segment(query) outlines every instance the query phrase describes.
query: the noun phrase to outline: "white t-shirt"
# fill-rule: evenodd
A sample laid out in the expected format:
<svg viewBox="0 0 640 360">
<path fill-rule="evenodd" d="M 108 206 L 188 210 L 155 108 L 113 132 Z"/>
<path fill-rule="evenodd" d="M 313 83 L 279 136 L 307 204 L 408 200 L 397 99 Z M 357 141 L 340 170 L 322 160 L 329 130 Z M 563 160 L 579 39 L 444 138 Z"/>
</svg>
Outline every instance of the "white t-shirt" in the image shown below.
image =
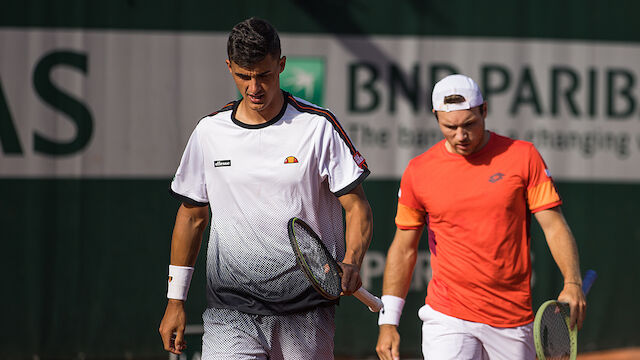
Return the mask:
<svg viewBox="0 0 640 360">
<path fill-rule="evenodd" d="M 284 92 L 285 102 L 281 112 L 269 122 L 258 125 L 247 125 L 234 118 L 239 101 L 229 103 L 219 111 L 202 119 L 192 133 L 171 186 L 171 190 L 177 198 L 184 202 L 202 206 L 210 205 L 212 217 L 207 256 L 207 298 L 209 307 L 230 308 L 257 314 L 277 314 L 301 311 L 331 302 L 323 298 L 314 291 L 302 272 L 296 267 L 295 258 L 288 239 L 287 222 L 291 217 L 298 217 L 310 224 L 336 258 L 341 261 L 345 251 L 342 209 L 337 197 L 346 194 L 362 182 L 369 173 L 366 163 L 350 141 L 344 130 L 330 112 Z"/>
</svg>

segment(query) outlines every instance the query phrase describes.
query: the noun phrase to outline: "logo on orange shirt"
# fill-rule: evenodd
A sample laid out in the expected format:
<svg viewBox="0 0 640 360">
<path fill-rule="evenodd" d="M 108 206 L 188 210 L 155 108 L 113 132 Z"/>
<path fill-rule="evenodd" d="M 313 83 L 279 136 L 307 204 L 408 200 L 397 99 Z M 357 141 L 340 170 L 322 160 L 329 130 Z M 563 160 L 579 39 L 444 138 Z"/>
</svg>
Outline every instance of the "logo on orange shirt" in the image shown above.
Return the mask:
<svg viewBox="0 0 640 360">
<path fill-rule="evenodd" d="M 494 183 L 495 183 L 501 180 L 505 175 L 502 173 L 499 172 L 494 174 L 489 178 L 489 182 Z"/>
</svg>

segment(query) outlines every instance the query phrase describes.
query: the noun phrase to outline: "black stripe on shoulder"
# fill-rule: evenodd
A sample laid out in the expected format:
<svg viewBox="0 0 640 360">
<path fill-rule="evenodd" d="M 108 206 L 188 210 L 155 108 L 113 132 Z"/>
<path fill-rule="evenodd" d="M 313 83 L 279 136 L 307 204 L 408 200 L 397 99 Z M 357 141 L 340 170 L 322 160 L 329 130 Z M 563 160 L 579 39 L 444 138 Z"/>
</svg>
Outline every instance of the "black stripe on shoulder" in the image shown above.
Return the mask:
<svg viewBox="0 0 640 360">
<path fill-rule="evenodd" d="M 358 166 L 364 169 L 368 168 L 367 163 L 355 147 L 348 136 L 347 133 L 338 121 L 334 114 L 328 110 L 311 104 L 303 103 L 298 102 L 291 94 L 285 93 L 289 103 L 300 112 L 304 112 L 322 116 L 328 120 L 332 125 L 344 142 L 346 143 Z"/>
<path fill-rule="evenodd" d="M 232 110 L 236 105 L 239 101 L 240 100 L 235 100 L 228 103 L 218 110 L 207 115 L 204 117 L 212 116 L 217 114 L 221 112 Z"/>
<path fill-rule="evenodd" d="M 183 195 L 179 194 L 175 192 L 170 188 L 168 190 L 171 196 L 173 197 L 182 203 L 185 203 L 193 206 L 200 207 L 208 206 L 210 204 L 203 202 L 199 202 Z"/>
</svg>

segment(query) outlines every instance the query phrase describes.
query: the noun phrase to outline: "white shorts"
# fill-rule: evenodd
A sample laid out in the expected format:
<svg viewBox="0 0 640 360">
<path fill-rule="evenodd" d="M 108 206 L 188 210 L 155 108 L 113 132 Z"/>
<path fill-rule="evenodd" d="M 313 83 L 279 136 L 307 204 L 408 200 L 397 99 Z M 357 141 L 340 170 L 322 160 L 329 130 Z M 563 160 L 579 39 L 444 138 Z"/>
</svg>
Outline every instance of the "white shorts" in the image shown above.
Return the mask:
<svg viewBox="0 0 640 360">
<path fill-rule="evenodd" d="M 517 359 L 522 360 L 535 360 L 536 356 L 533 339 L 533 323 L 515 327 L 500 328 L 481 323 L 472 322 L 463 320 L 443 314 L 433 309 L 429 305 L 425 305 L 419 309 L 418 315 L 423 322 L 422 331 L 422 349 L 425 360 L 509 360 Z"/>
<path fill-rule="evenodd" d="M 333 359 L 334 338 L 335 328 L 334 324 L 335 306 L 319 307 L 310 311 L 288 315 L 270 315 L 266 316 L 243 313 L 236 310 L 211 308 L 206 309 L 203 315 L 203 323 L 204 329 L 202 351 L 202 360 L 262 360 L 307 359 Z"/>
</svg>

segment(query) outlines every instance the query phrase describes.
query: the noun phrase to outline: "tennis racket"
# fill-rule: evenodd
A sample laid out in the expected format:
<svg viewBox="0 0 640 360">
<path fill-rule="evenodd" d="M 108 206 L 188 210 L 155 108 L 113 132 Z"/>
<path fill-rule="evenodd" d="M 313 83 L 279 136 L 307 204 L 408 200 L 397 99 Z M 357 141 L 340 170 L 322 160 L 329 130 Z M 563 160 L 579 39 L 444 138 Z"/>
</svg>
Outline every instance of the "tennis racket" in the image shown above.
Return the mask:
<svg viewBox="0 0 640 360">
<path fill-rule="evenodd" d="M 559 302 L 555 300 L 549 300 L 541 305 L 536 314 L 534 322 L 534 341 L 538 360 L 575 360 L 577 355 L 577 325 L 572 330 L 570 327 L 570 310 L 568 304 Z M 583 292 L 586 296 L 597 276 L 596 272 L 592 270 L 588 270 L 585 275 L 582 288 Z"/>
<path fill-rule="evenodd" d="M 331 300 L 339 299 L 342 289 L 341 282 L 342 270 L 323 243 L 320 238 L 307 223 L 300 219 L 294 217 L 289 220 L 288 225 L 288 231 L 290 242 L 295 254 L 297 263 L 299 267 L 304 273 L 310 282 L 314 289 L 324 297 Z M 361 287 L 352 294 L 362 302 L 369 307 L 372 312 L 377 312 L 381 310 L 383 305 L 381 300 Z"/>
</svg>

